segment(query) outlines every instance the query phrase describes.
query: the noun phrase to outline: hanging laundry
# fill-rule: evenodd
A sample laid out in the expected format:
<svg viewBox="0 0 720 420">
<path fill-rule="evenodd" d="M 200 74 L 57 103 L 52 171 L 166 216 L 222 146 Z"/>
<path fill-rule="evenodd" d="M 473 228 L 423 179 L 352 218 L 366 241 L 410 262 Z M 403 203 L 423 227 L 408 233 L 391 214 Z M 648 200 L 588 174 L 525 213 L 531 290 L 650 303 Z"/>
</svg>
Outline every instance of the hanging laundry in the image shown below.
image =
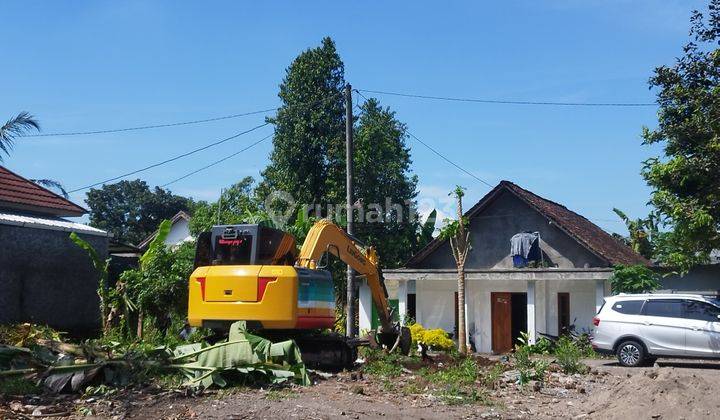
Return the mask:
<svg viewBox="0 0 720 420">
<path fill-rule="evenodd" d="M 510 241 L 511 243 L 511 255 L 513 258 L 513 265 L 518 268 L 521 268 L 527 266 L 529 261 L 536 261 L 540 259 L 539 238 L 540 237 L 539 232 L 521 232 L 513 236 Z"/>
</svg>

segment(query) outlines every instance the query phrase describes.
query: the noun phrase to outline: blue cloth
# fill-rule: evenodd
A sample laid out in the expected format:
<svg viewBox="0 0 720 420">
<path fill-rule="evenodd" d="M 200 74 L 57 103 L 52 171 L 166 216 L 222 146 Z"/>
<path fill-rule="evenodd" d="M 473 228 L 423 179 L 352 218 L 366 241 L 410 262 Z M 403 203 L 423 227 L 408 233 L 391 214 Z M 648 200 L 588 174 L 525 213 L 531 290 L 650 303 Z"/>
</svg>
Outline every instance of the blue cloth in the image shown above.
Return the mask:
<svg viewBox="0 0 720 420">
<path fill-rule="evenodd" d="M 513 258 L 513 266 L 516 268 L 522 268 L 527 266 L 528 262 L 528 260 L 524 257 L 520 255 L 514 255 Z"/>
</svg>

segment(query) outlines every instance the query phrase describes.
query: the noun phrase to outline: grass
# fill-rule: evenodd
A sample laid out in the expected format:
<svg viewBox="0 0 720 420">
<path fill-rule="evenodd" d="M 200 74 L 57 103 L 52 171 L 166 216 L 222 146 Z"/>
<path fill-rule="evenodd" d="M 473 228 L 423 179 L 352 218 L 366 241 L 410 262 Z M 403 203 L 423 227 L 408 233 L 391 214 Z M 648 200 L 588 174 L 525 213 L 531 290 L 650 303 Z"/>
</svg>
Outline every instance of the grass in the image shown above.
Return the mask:
<svg viewBox="0 0 720 420">
<path fill-rule="evenodd" d="M 282 388 L 280 389 L 272 389 L 267 392 L 265 399 L 272 401 L 280 401 L 291 398 L 297 398 L 297 393 L 291 389 L 287 388 Z"/>
<path fill-rule="evenodd" d="M 41 392 L 41 388 L 36 385 L 35 382 L 29 380 L 22 377 L 11 377 L 9 378 L 0 379 L 0 395 L 23 395 L 38 394 Z"/>
</svg>

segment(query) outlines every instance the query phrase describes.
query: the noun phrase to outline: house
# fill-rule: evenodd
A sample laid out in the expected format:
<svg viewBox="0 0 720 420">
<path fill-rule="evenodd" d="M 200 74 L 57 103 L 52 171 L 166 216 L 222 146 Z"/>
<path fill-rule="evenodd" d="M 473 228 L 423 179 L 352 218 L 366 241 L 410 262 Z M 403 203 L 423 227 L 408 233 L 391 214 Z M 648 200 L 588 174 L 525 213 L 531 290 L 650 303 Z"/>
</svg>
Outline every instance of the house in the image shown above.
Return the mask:
<svg viewBox="0 0 720 420">
<path fill-rule="evenodd" d="M 70 232 L 74 232 L 91 244 L 102 258 L 106 257 L 109 236 L 106 232 L 89 226 L 64 219 L 64 217 L 79 217 L 86 213 L 85 209 L 54 193 L 0 166 L 0 242 L 2 248 L 0 258 L 0 324 L 27 322 L 49 325 L 60 330 L 75 333 L 85 333 L 99 328 L 99 308 L 97 292 L 98 274 L 87 254 L 69 239 Z"/>
<path fill-rule="evenodd" d="M 508 181 L 502 181 L 467 212 L 472 248 L 466 262 L 466 296 L 467 336 L 472 347 L 480 352 L 502 353 L 510 350 L 522 331 L 527 332 L 532 342 L 542 333 L 555 335 L 573 325 L 580 331 L 592 327 L 592 319 L 610 290 L 608 280 L 615 264 L 649 264 L 649 262 L 587 219 L 559 204 L 539 196 Z M 428 328 L 440 328 L 453 333 L 457 333 L 457 280 L 456 267 L 448 241 L 436 238 L 411 258 L 403 268 L 384 271 L 384 276 L 391 290 L 396 288 L 399 312 Z M 511 255 L 511 238 L 520 233 L 535 248 L 534 257 L 528 254 L 529 262 Z M 367 312 L 368 302 L 361 286 L 361 311 Z"/>
<path fill-rule="evenodd" d="M 192 241 L 193 238 L 190 232 L 189 223 L 191 218 L 185 211 L 180 211 L 170 219 L 171 225 L 170 231 L 164 242 L 169 248 L 187 241 Z M 144 252 L 147 248 L 152 240 L 156 237 L 158 231 L 156 231 L 141 242 L 137 247 Z"/>
</svg>

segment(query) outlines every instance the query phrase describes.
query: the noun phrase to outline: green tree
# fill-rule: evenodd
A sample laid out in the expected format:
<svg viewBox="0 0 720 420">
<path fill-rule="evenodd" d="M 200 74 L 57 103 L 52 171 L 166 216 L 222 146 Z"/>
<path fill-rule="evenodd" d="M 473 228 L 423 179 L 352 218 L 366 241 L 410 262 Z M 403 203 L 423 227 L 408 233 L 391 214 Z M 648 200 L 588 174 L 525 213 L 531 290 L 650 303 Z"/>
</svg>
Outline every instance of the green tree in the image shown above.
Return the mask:
<svg viewBox="0 0 720 420">
<path fill-rule="evenodd" d="M 457 205 L 457 220 L 446 219 L 444 227 L 440 230 L 440 238 L 449 240 L 452 254 L 456 262 L 458 279 L 457 285 L 458 291 L 458 351 L 463 354 L 467 353 L 467 344 L 465 314 L 465 264 L 467 255 L 471 248 L 470 243 L 470 232 L 468 229 L 469 221 L 463 214 L 462 199 L 464 196 L 464 188 L 458 185 L 449 195 L 455 197 Z"/>
<path fill-rule="evenodd" d="M 629 232 L 629 236 L 626 241 L 624 237 L 620 239 L 633 249 L 637 253 L 648 259 L 652 259 L 654 255 L 654 250 L 653 237 L 658 233 L 657 224 L 652 213 L 647 219 L 638 218 L 634 220 L 629 218 L 624 212 L 614 207 L 613 210 L 624 223 Z"/>
<path fill-rule="evenodd" d="M 354 234 L 366 243 L 376 247 L 383 267 L 397 267 L 403 264 L 424 239 L 419 232 L 422 228 L 414 206 L 414 201 L 417 194 L 417 176 L 411 174 L 411 163 L 410 150 L 405 144 L 406 126 L 397 120 L 394 112 L 387 108 L 382 108 L 376 99 L 369 99 L 361 107 L 361 112 L 357 123 L 354 143 L 355 195 L 362 203 L 364 218 L 356 221 Z M 344 170 L 341 186 L 338 190 L 344 191 Z"/>
<path fill-rule="evenodd" d="M 23 111 L 16 116 L 7 121 L 5 124 L 0 127 L 0 153 L 0 162 L 3 161 L 2 153 L 9 155 L 14 143 L 15 139 L 33 130 L 40 131 L 40 126 L 38 122 L 33 116 L 28 113 Z"/>
<path fill-rule="evenodd" d="M 628 266 L 618 265 L 614 267 L 613 275 L 610 278 L 611 289 L 614 294 L 623 293 L 644 293 L 653 291 L 660 288 L 660 284 L 658 281 L 659 275 L 649 268 L 643 265 L 636 265 Z"/>
<path fill-rule="evenodd" d="M 260 208 L 253 196 L 254 179 L 248 176 L 226 189 L 222 190 L 221 196 L 217 201 L 210 203 L 202 201 L 197 203 L 194 207 L 193 214 L 190 224 L 190 231 L 195 236 L 204 231 L 210 230 L 213 225 L 222 224 L 252 223 L 265 222 L 269 218 Z"/>
<path fill-rule="evenodd" d="M 90 210 L 90 224 L 95 227 L 112 232 L 116 240 L 136 244 L 142 241 L 156 230 L 163 219 L 170 219 L 179 211 L 189 211 L 193 205 L 192 200 L 173 194 L 167 190 L 157 187 L 152 192 L 146 182 L 139 180 L 121 181 L 117 183 L 104 185 L 100 188 L 90 190 L 87 194 L 86 202 Z"/>
<path fill-rule="evenodd" d="M 691 19 L 690 41 L 685 45 L 683 54 L 673 66 L 658 66 L 649 82 L 651 87 L 657 89 L 657 100 L 659 104 L 658 125 L 655 129 L 643 128 L 644 144 L 663 144 L 664 156 L 645 160 L 642 175 L 653 189 L 651 201 L 661 222 L 667 231 L 658 235 L 655 255 L 665 265 L 676 267 L 685 272 L 693 266 L 707 261 L 711 250 L 720 247 L 720 125 L 720 48 L 720 0 L 711 0 L 707 16 L 695 10 Z"/>
<path fill-rule="evenodd" d="M 269 166 L 262 173 L 263 180 L 257 189 L 257 197 L 264 200 L 271 192 L 284 191 L 292 195 L 297 203 L 325 204 L 337 198 L 340 186 L 337 182 L 340 173 L 344 173 L 344 168 L 339 160 L 344 148 L 345 113 L 342 92 L 344 88 L 344 65 L 337 52 L 334 42 L 329 38 L 323 38 L 321 46 L 303 51 L 290 65 L 280 86 L 279 96 L 282 103 L 275 117 L 268 120 L 276 126 Z"/>
</svg>

